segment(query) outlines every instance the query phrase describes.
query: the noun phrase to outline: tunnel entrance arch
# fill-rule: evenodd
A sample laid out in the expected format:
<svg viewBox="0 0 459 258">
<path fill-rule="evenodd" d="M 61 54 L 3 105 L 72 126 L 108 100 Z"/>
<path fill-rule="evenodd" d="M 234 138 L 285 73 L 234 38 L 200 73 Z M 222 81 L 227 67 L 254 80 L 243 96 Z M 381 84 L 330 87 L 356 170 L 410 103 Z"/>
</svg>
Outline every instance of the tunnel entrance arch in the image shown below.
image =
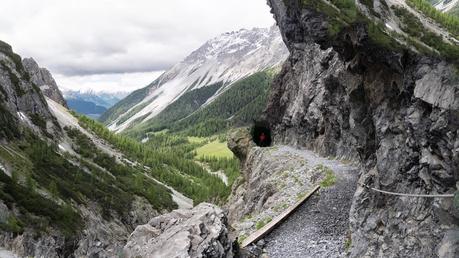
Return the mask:
<svg viewBox="0 0 459 258">
<path fill-rule="evenodd" d="M 260 147 L 270 147 L 272 143 L 272 137 L 271 130 L 268 123 L 266 122 L 255 122 L 253 126 L 252 125 L 251 134 L 252 138 L 256 145 Z"/>
</svg>

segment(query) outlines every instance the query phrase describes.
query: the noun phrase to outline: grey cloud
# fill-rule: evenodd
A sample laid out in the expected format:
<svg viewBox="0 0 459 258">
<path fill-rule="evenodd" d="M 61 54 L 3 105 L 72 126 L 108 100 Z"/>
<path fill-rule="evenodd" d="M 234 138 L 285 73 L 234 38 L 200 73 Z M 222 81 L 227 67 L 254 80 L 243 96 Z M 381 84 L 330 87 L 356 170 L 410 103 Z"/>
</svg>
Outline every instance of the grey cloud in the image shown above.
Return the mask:
<svg viewBox="0 0 459 258">
<path fill-rule="evenodd" d="M 53 66 L 49 68 L 61 74 L 69 76 L 93 75 L 98 74 L 107 74 L 130 73 L 144 72 L 157 71 L 161 71 L 166 69 L 174 65 L 171 62 L 165 63 L 152 64 L 151 62 L 146 62 L 144 63 L 137 63 L 123 66 L 119 65 L 105 65 L 101 66 L 88 64 L 84 66 L 78 65 L 73 66 L 69 65 L 59 65 L 55 67 Z"/>
<path fill-rule="evenodd" d="M 22 55 L 34 57 L 43 66 L 47 67 L 53 72 L 68 76 L 98 74 L 139 72 L 164 70 L 180 60 L 207 40 L 224 32 L 242 28 L 267 27 L 274 23 L 265 0 L 201 0 L 197 1 L 183 0 L 154 1 L 150 0 L 125 0 L 111 1 L 109 6 L 105 0 L 81 0 L 77 1 L 45 0 L 40 1 L 18 0 L 2 0 L 2 8 L 0 12 L 0 21 L 4 24 L 14 24 L 14 29 L 0 25 L 0 39 L 7 41 Z"/>
</svg>

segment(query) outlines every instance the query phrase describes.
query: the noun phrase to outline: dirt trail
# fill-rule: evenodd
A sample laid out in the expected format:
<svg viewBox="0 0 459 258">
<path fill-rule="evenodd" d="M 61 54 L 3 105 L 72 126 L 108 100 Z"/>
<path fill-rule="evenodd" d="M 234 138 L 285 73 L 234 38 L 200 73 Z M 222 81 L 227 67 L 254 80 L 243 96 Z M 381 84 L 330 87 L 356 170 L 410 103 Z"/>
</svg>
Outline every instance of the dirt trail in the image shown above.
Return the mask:
<svg viewBox="0 0 459 258">
<path fill-rule="evenodd" d="M 357 185 L 358 173 L 358 168 L 340 161 L 323 158 L 312 152 L 307 150 L 300 150 L 285 146 L 281 146 L 281 150 L 299 155 L 306 160 L 311 166 L 322 164 L 328 167 L 334 171 L 337 180 L 335 184 L 330 187 L 322 188 L 307 201 L 292 215 L 283 223 L 265 238 L 265 247 L 267 254 L 270 258 L 281 257 L 341 257 L 345 256 L 347 236 L 349 225 L 349 214 L 352 198 Z"/>
</svg>

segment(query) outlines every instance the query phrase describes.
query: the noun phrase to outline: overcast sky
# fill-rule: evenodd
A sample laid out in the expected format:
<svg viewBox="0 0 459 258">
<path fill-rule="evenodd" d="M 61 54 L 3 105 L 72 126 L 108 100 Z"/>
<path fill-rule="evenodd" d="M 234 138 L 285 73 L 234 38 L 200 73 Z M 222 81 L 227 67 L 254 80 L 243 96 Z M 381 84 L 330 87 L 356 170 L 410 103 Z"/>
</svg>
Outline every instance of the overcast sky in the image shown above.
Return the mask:
<svg viewBox="0 0 459 258">
<path fill-rule="evenodd" d="M 144 86 L 153 80 L 163 71 L 178 62 L 209 39 L 228 31 L 238 30 L 242 28 L 269 27 L 274 21 L 265 0 L 0 0 L 0 39 L 12 45 L 15 51 L 24 57 L 33 57 L 41 66 L 50 69 L 61 88 L 118 91 L 132 90 Z"/>
</svg>

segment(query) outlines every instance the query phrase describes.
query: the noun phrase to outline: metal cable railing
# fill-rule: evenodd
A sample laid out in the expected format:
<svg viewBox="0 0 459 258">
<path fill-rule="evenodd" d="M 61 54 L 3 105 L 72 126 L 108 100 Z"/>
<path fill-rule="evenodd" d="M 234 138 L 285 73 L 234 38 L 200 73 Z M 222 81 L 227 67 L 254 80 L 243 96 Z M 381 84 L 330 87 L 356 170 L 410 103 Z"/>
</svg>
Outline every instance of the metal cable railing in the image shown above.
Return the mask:
<svg viewBox="0 0 459 258">
<path fill-rule="evenodd" d="M 425 194 L 413 194 L 401 193 L 386 191 L 371 187 L 365 184 L 360 183 L 361 186 L 374 191 L 385 194 L 397 196 L 410 197 L 432 198 L 454 198 L 454 194 L 435 194 L 431 195 Z"/>
</svg>

